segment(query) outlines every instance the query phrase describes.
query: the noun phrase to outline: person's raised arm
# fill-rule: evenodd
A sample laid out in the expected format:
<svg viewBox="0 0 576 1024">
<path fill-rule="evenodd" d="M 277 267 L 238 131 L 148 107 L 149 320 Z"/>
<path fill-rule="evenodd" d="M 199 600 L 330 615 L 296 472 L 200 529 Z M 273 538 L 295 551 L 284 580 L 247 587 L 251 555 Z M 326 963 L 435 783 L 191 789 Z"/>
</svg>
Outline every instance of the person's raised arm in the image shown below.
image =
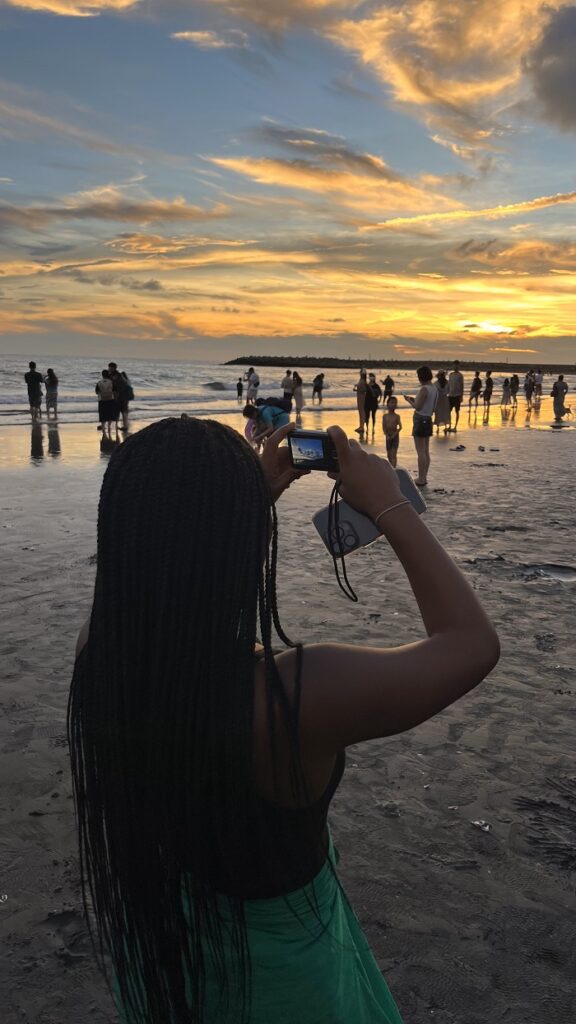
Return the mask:
<svg viewBox="0 0 576 1024">
<path fill-rule="evenodd" d="M 499 639 L 475 594 L 459 569 L 409 504 L 405 504 L 396 473 L 385 460 L 365 452 L 355 441 L 350 442 L 339 428 L 329 428 L 339 457 L 342 498 L 377 522 L 407 573 L 428 637 L 405 646 L 382 648 L 329 643 L 307 646 L 305 652 L 301 712 L 301 737 L 308 754 L 322 757 L 358 741 L 402 732 L 433 716 L 473 688 L 489 673 L 499 659 Z M 291 652 L 279 657 L 279 668 L 284 660 L 288 671 Z M 391 557 L 385 548 L 380 557 Z"/>
</svg>

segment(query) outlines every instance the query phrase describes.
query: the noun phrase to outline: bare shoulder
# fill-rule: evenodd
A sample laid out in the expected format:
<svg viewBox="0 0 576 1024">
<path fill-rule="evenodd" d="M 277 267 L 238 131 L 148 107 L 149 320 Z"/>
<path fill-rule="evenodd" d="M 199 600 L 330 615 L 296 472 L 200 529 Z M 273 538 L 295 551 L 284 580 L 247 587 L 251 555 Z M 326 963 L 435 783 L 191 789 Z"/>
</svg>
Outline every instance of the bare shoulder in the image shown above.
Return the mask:
<svg viewBox="0 0 576 1024">
<path fill-rule="evenodd" d="M 498 660 L 498 645 L 476 636 L 474 632 L 463 631 L 450 637 L 434 634 L 412 643 L 396 647 L 383 647 L 330 643 L 309 645 L 304 649 L 300 714 L 300 736 L 302 748 L 320 757 L 334 754 L 345 747 L 365 740 L 393 735 L 410 729 L 441 711 L 481 682 Z M 295 670 L 295 653 L 291 651 L 278 656 L 277 663 L 288 693 L 293 693 Z"/>
</svg>

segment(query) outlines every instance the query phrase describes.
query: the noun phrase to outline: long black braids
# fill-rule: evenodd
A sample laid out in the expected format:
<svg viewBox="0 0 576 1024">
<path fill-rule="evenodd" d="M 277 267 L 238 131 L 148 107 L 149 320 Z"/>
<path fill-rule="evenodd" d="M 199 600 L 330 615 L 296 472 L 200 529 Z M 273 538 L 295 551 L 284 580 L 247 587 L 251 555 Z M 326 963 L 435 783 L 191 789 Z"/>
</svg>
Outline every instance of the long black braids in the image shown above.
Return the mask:
<svg viewBox="0 0 576 1024">
<path fill-rule="evenodd" d="M 285 692 L 272 652 L 272 623 L 280 630 L 275 591 L 277 548 L 275 512 L 258 458 L 238 433 L 215 421 L 165 418 L 130 437 L 113 455 L 104 478 L 99 506 L 97 575 L 88 642 L 76 662 L 68 705 L 68 737 L 79 838 L 81 880 L 85 912 L 96 955 L 108 981 L 108 954 L 113 968 L 112 983 L 130 1024 L 208 1024 L 207 1003 L 216 986 L 223 1012 L 233 1009 L 232 1021 L 245 1022 L 250 999 L 250 964 L 243 901 L 230 899 L 230 919 L 225 926 L 217 908 L 219 898 L 208 880 L 214 857 L 225 864 L 231 835 L 241 850 L 251 824 L 247 812 L 253 793 L 254 644 L 259 621 L 264 652 L 268 715 L 273 732 L 278 718 L 285 726 L 291 752 L 293 789 L 305 805 L 307 797 L 299 756 L 297 723 L 300 686 L 301 648 L 297 649 L 297 676 L 293 700 Z"/>
</svg>

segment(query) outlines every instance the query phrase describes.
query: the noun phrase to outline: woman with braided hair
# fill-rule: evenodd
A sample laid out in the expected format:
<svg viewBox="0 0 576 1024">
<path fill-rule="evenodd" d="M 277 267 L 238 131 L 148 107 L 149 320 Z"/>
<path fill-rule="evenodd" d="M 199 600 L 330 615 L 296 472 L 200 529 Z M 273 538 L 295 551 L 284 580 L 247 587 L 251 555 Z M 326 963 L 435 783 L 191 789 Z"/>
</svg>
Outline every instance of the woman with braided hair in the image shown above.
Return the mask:
<svg viewBox="0 0 576 1024">
<path fill-rule="evenodd" d="M 344 748 L 358 741 L 400 732 L 435 714 L 477 684 L 497 661 L 498 640 L 465 579 L 401 495 L 396 475 L 385 460 L 368 454 L 336 427 L 330 430 L 339 455 L 341 494 L 378 523 L 404 565 L 420 607 L 429 638 L 394 650 L 334 644 L 292 645 L 279 626 L 275 588 L 277 546 L 275 501 L 298 476 L 280 443 L 293 427 L 291 423 L 272 434 L 260 459 L 238 433 L 212 420 L 164 419 L 131 436 L 113 455 L 103 481 L 99 510 L 97 571 L 92 613 L 79 638 L 68 709 L 68 728 L 85 910 L 101 968 L 109 976 L 121 1020 L 127 1024 L 355 1024 L 401 1024 L 400 1015 L 337 879 L 335 852 L 326 823 L 328 807 L 344 771 Z M 273 625 L 288 649 L 277 655 L 272 648 Z"/>
</svg>

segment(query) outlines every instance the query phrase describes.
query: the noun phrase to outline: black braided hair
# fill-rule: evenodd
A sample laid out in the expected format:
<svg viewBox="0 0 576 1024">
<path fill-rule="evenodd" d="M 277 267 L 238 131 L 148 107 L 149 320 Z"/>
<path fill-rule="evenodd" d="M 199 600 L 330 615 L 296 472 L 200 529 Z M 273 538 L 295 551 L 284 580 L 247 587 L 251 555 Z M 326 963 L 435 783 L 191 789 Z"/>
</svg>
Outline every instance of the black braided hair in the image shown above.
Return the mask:
<svg viewBox="0 0 576 1024">
<path fill-rule="evenodd" d="M 259 621 L 264 654 L 268 714 L 272 735 L 279 719 L 290 741 L 292 789 L 305 805 L 308 799 L 299 757 L 297 728 L 302 650 L 298 647 L 295 698 L 287 697 L 272 653 L 272 624 L 279 626 L 275 589 L 277 546 L 275 508 L 257 455 L 239 434 L 216 421 L 166 418 L 131 436 L 113 455 L 103 481 L 99 508 L 97 574 L 88 642 L 76 662 L 68 706 L 68 737 L 79 838 L 81 881 L 86 917 L 100 967 L 108 979 L 106 955 L 110 953 L 115 987 L 131 1024 L 211 1024 L 206 1015 L 207 981 L 214 978 L 237 1024 L 245 1022 L 250 996 L 250 961 L 242 900 L 230 900 L 231 917 L 225 929 L 217 909 L 219 898 L 207 880 L 214 855 L 224 861 L 231 837 L 239 850 L 249 827 L 248 807 L 253 790 L 254 647 Z M 232 945 L 234 961 L 227 959 L 226 942 Z M 98 951 L 90 916 L 95 917 Z"/>
</svg>

